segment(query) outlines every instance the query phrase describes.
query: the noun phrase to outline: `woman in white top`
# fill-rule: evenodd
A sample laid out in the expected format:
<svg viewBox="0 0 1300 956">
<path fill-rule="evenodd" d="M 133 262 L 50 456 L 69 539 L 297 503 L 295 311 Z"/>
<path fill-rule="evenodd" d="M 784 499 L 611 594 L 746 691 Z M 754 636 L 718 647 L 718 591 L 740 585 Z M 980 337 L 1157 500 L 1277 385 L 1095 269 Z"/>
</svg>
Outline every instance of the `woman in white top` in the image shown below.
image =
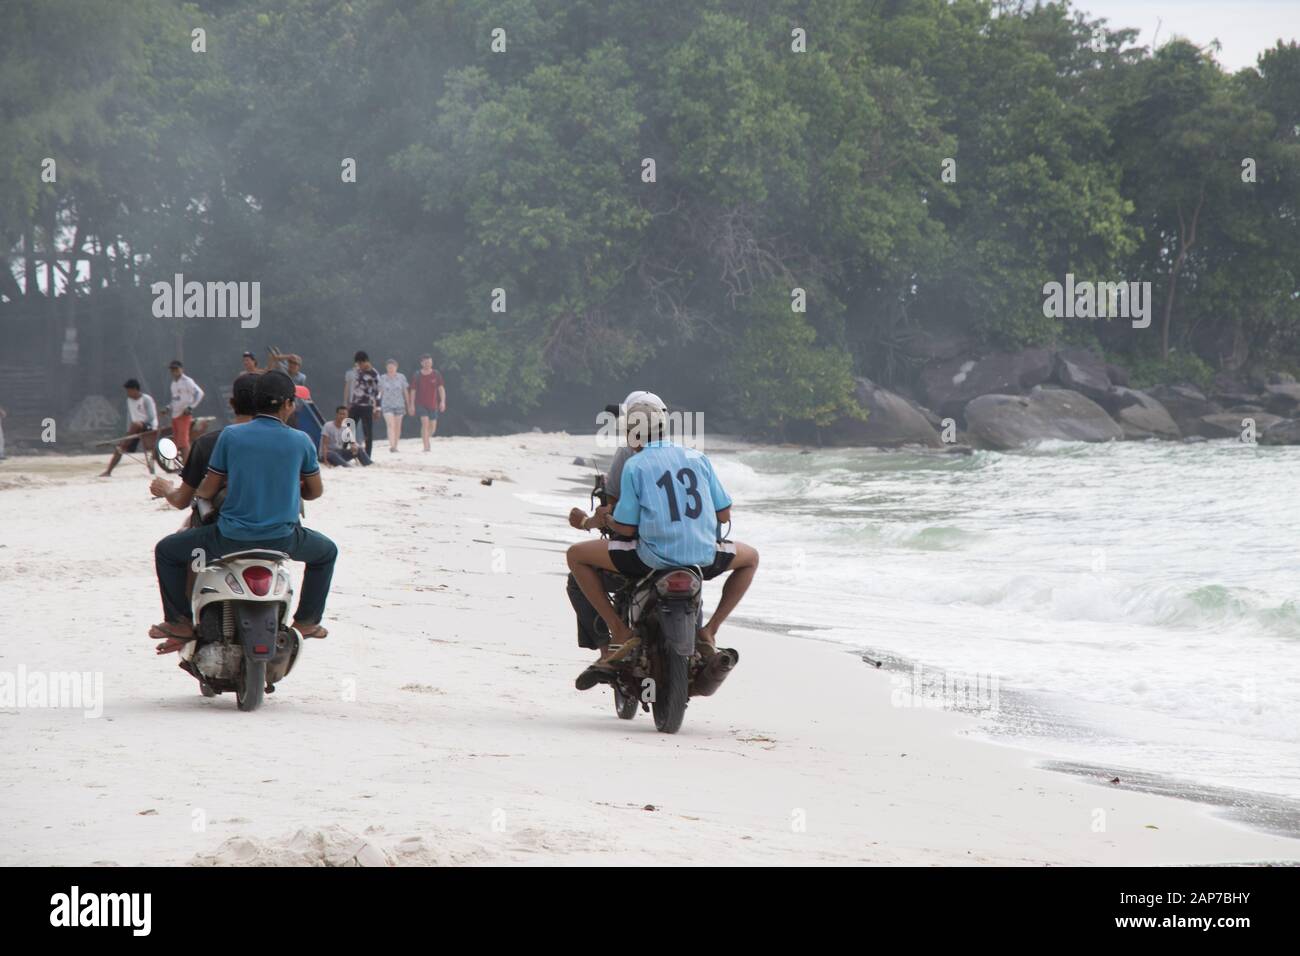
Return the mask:
<svg viewBox="0 0 1300 956">
<path fill-rule="evenodd" d="M 391 452 L 397 452 L 401 432 L 402 420 L 405 413 L 414 413 L 413 407 L 409 407 L 412 398 L 408 395 L 409 383 L 405 376 L 398 372 L 398 362 L 391 358 L 386 361 L 386 374 L 379 376 L 380 405 L 386 426 L 387 435 Z"/>
</svg>

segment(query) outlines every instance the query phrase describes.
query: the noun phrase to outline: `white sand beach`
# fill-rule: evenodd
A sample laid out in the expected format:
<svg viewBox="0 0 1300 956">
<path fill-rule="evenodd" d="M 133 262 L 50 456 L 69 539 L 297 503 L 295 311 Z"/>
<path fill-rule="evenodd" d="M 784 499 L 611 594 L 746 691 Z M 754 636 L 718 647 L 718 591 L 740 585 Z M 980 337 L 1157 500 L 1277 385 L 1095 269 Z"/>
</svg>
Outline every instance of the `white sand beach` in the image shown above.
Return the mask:
<svg viewBox="0 0 1300 956">
<path fill-rule="evenodd" d="M 326 620 L 330 637 L 309 643 L 295 670 L 256 714 L 239 713 L 231 694 L 205 700 L 173 656 L 157 658 L 145 631 L 161 617 L 152 561 L 153 542 L 180 525 L 183 515 L 150 498 L 145 469 L 127 461 L 110 480 L 96 479 L 102 457 L 14 457 L 0 464 L 0 673 L 102 673 L 102 716 L 68 708 L 0 707 L 0 864 L 374 863 L 461 864 L 1178 864 L 1295 859 L 1300 845 L 1223 819 L 1201 804 L 1122 790 L 1037 768 L 1035 754 L 963 736 L 969 718 L 936 710 L 891 707 L 891 680 L 843 646 L 728 625 L 719 640 L 740 650 L 742 663 L 715 697 L 692 701 L 680 734 L 661 736 L 645 713 L 628 723 L 615 718 L 607 688 L 577 692 L 572 681 L 591 655 L 576 646 L 573 616 L 564 592 L 566 545 L 583 537 L 565 523 L 568 508 L 586 505 L 589 473 L 572 462 L 593 452 L 591 438 L 536 433 L 494 438 L 439 438 L 429 455 L 410 439 L 395 456 L 376 443 L 377 467 L 327 470 L 324 498 L 307 504 L 307 523 L 334 538 L 341 550 Z M 736 535 L 744 540 L 744 500 L 737 498 Z"/>
</svg>

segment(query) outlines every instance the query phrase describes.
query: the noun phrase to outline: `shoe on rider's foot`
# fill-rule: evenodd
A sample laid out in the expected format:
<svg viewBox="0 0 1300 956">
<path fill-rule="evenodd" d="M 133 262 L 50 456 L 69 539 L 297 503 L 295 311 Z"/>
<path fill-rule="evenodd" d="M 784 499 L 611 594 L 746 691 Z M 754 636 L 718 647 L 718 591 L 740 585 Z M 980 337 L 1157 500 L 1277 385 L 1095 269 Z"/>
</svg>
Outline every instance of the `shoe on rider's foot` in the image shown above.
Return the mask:
<svg viewBox="0 0 1300 956">
<path fill-rule="evenodd" d="M 600 657 L 578 676 L 575 682 L 575 687 L 579 690 L 587 690 L 599 683 L 608 682 L 615 672 L 614 662 L 621 659 L 623 648 L 617 645 L 606 644 L 601 651 Z M 635 647 L 639 640 L 633 636 L 625 646 Z"/>
<path fill-rule="evenodd" d="M 607 683 L 613 677 L 613 669 L 603 662 L 591 665 L 582 672 L 575 681 L 575 688 L 582 691 L 592 688 L 600 683 Z"/>
</svg>

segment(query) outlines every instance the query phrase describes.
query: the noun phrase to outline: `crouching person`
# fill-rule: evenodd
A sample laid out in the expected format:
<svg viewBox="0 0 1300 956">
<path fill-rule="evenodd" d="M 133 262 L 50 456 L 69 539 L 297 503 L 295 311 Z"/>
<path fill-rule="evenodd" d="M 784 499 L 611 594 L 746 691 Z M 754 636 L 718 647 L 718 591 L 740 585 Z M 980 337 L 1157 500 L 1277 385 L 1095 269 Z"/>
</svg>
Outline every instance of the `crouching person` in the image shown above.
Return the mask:
<svg viewBox="0 0 1300 956">
<path fill-rule="evenodd" d="M 227 493 L 217 523 L 189 529 L 164 537 L 155 547 L 155 561 L 165 620 L 149 630 L 152 638 L 164 641 L 157 653 L 175 651 L 195 636 L 185 576 L 196 550 L 214 558 L 231 552 L 256 548 L 280 551 L 307 565 L 293 626 L 304 637 L 324 638 L 327 634 L 321 623 L 337 554 L 336 545 L 325 536 L 300 525 L 301 501 L 319 498 L 323 491 L 316 450 L 306 434 L 286 424 L 295 411 L 294 384 L 287 374 L 271 370 L 259 376 L 255 389 L 255 415 L 250 422 L 224 427 L 209 459 L 207 473 L 194 496 L 211 499 L 224 483 Z"/>
</svg>

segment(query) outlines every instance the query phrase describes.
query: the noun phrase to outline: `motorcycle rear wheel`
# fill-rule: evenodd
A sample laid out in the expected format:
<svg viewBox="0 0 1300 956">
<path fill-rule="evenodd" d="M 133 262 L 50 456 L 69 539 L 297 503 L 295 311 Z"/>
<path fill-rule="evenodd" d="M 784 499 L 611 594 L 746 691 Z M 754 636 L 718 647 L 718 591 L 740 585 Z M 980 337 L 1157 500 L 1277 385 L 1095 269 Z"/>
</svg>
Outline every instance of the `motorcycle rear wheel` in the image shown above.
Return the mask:
<svg viewBox="0 0 1300 956">
<path fill-rule="evenodd" d="M 656 727 L 661 732 L 669 734 L 676 733 L 682 725 L 687 704 L 689 673 L 689 658 L 679 655 L 665 647 L 660 649 L 658 673 L 652 710 Z"/>
<path fill-rule="evenodd" d="M 624 693 L 619 684 L 615 683 L 613 687 L 613 695 L 615 708 L 618 718 L 628 720 L 635 718 L 639 708 L 639 700 L 634 696 L 630 696 Z"/>
<path fill-rule="evenodd" d="M 266 679 L 266 662 L 244 659 L 236 683 L 237 706 L 240 711 L 252 711 L 257 709 L 263 701 Z"/>
</svg>

